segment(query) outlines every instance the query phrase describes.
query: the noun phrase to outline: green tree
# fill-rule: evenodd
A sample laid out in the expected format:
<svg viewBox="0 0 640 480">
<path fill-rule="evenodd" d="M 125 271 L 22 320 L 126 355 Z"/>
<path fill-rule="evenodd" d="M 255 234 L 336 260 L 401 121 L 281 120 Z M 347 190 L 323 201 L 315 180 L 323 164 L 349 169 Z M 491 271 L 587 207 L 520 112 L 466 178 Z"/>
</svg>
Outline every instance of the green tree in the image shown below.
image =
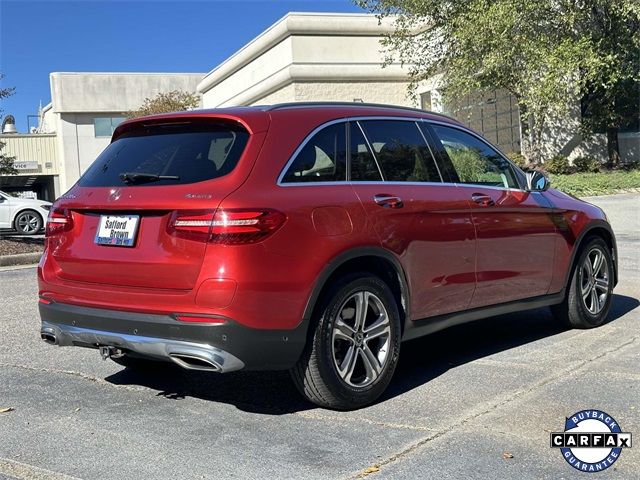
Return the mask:
<svg viewBox="0 0 640 480">
<path fill-rule="evenodd" d="M 5 143 L 0 141 L 0 175 L 10 175 L 18 173 L 14 166 L 15 157 L 6 156 L 2 152 L 5 146 Z M 0 100 L 8 97 L 14 94 L 16 88 L 12 87 L 2 87 L 0 90 Z M 0 108 L 0 120 L 2 117 L 3 109 Z M 0 73 L 0 81 L 4 78 L 4 74 Z"/>
<path fill-rule="evenodd" d="M 127 117 L 132 118 L 163 113 L 188 110 L 199 106 L 200 102 L 199 97 L 195 94 L 185 91 L 176 90 L 172 91 L 158 93 L 154 98 L 145 98 L 142 105 L 137 109 L 126 113 Z"/>
<path fill-rule="evenodd" d="M 539 160 L 542 143 L 541 132 L 550 119 L 567 112 L 588 92 L 594 92 L 602 85 L 616 85 L 616 91 L 628 91 L 628 86 L 618 79 L 622 77 L 632 83 L 638 83 L 638 72 L 623 61 L 624 53 L 615 51 L 615 44 L 620 41 L 627 48 L 626 57 L 638 57 L 638 14 L 640 7 L 637 0 L 438 0 L 354 0 L 357 4 L 379 16 L 395 18 L 395 31 L 383 39 L 386 50 L 386 64 L 399 61 L 409 69 L 412 89 L 421 81 L 442 73 L 442 89 L 446 98 L 459 98 L 468 93 L 492 89 L 503 89 L 514 95 L 518 102 L 523 130 L 523 154 L 530 160 Z M 604 41 L 604 33 L 593 35 L 592 26 L 597 22 L 606 24 L 608 16 L 615 14 L 615 18 L 627 18 L 625 25 Z M 617 110 L 612 99 L 599 96 L 595 101 L 600 105 L 608 104 L 607 111 Z M 628 65 L 623 76 L 619 71 L 621 64 Z M 618 27 L 606 26 L 601 32 Z"/>
<path fill-rule="evenodd" d="M 605 132 L 607 136 L 608 154 L 608 166 L 613 167 L 619 164 L 620 160 L 618 141 L 618 133 L 621 128 L 628 127 L 640 129 L 640 2 L 613 0 L 585 1 L 587 8 L 580 9 L 580 15 L 576 20 L 577 28 L 586 33 L 598 56 L 603 59 L 588 85 L 582 102 L 583 118 L 582 128 L 586 133 Z"/>
</svg>

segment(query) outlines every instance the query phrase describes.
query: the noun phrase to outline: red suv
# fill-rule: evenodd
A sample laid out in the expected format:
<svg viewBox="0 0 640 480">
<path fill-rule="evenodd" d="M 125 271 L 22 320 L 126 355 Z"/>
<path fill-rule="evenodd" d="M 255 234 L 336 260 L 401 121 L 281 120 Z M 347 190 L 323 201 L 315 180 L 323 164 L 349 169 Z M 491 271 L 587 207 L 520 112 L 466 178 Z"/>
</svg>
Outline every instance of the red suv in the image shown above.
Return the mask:
<svg viewBox="0 0 640 480">
<path fill-rule="evenodd" d="M 451 118 L 419 110 L 379 105 L 319 103 L 193 111 L 140 118 L 122 123 L 115 131 L 111 143 L 70 191 L 57 200 L 48 217 L 46 250 L 38 267 L 42 339 L 55 345 L 94 348 L 123 366 L 163 368 L 162 361 L 171 361 L 187 369 L 227 372 L 242 369 L 290 369 L 298 389 L 311 401 L 328 408 L 349 409 L 372 403 L 388 386 L 398 360 L 401 342 L 456 324 L 494 315 L 550 305 L 559 318 L 580 329 L 604 323 L 617 277 L 615 237 L 601 209 L 550 188 L 541 172 L 524 173 L 487 141 Z"/>
</svg>

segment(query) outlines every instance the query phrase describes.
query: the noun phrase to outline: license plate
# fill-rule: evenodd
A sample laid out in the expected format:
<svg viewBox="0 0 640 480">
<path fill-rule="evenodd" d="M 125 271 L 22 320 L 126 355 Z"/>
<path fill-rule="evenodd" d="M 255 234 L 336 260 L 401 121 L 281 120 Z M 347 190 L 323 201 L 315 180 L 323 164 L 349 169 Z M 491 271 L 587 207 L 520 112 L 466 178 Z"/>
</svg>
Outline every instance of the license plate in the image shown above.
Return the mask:
<svg viewBox="0 0 640 480">
<path fill-rule="evenodd" d="M 95 244 L 118 246 L 133 247 L 135 242 L 140 215 L 117 216 L 111 215 L 101 215 L 95 240 Z"/>
</svg>

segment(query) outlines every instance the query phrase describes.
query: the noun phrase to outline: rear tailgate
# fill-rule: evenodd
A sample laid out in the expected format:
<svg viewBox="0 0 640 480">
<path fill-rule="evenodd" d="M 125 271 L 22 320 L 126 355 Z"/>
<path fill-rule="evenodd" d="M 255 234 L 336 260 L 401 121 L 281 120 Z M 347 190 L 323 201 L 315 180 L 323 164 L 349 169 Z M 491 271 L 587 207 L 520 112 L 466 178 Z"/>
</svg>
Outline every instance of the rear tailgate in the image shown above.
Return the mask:
<svg viewBox="0 0 640 480">
<path fill-rule="evenodd" d="M 188 290 L 195 286 L 205 254 L 211 219 L 222 199 L 237 188 L 246 178 L 264 138 L 264 134 L 251 134 L 239 124 L 209 118 L 205 120 L 183 120 L 178 124 L 140 123 L 139 127 L 127 125 L 126 133 L 117 137 L 92 165 L 73 189 L 56 202 L 49 219 L 47 252 L 54 274 L 61 279 L 87 283 L 150 288 Z"/>
</svg>

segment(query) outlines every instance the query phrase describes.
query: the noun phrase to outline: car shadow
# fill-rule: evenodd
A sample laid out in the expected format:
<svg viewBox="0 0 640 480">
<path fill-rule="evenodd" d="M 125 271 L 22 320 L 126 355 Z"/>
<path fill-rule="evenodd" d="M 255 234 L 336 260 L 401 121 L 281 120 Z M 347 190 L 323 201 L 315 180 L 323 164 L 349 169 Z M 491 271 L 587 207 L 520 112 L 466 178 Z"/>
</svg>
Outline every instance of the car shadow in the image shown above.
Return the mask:
<svg viewBox="0 0 640 480">
<path fill-rule="evenodd" d="M 451 369 L 469 362 L 547 338 L 564 332 L 568 329 L 554 318 L 548 307 L 497 316 L 450 328 L 403 344 L 399 363 L 394 379 L 380 401 L 387 400 L 428 382 Z M 606 323 L 611 323 L 639 306 L 640 300 L 627 296 L 614 294 Z"/>
<path fill-rule="evenodd" d="M 562 333 L 566 329 L 553 318 L 547 307 L 523 312 L 498 316 L 450 328 L 403 344 L 399 363 L 390 385 L 379 401 L 389 400 L 428 382 L 453 368 L 493 354 L 517 347 Z M 235 372 L 222 375 L 211 373 L 185 370 L 171 364 L 163 364 L 162 370 L 153 372 L 138 372 L 128 369 L 124 369 L 106 378 L 108 382 L 119 385 L 140 385 L 156 391 L 156 396 L 172 400 L 179 400 L 189 397 L 230 404 L 243 411 L 271 415 L 280 415 L 317 408 L 300 397 L 287 372 Z M 607 323 L 614 321 L 638 307 L 640 303 L 636 298 L 615 294 Z"/>
</svg>

